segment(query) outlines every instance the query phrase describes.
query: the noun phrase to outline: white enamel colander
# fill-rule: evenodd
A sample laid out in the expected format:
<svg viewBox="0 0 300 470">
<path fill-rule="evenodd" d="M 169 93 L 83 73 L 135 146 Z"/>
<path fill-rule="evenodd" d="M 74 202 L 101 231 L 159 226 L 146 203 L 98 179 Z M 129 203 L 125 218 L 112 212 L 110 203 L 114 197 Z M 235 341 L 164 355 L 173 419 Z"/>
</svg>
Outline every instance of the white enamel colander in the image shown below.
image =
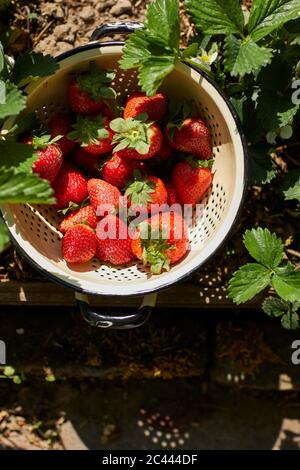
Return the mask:
<svg viewBox="0 0 300 470">
<path fill-rule="evenodd" d="M 204 214 L 196 220 L 190 230 L 190 253 L 168 272 L 153 276 L 141 263 L 135 262 L 125 267 L 109 267 L 94 259 L 88 265 L 71 267 L 62 259 L 61 248 L 61 235 L 58 230 L 59 218 L 55 209 L 51 206 L 22 204 L 1 206 L 3 217 L 8 227 L 13 241 L 22 254 L 48 277 L 75 290 L 81 310 L 88 322 L 99 327 L 127 328 L 141 325 L 149 312 L 150 307 L 155 304 L 156 292 L 182 280 L 201 267 L 221 246 L 235 223 L 242 203 L 246 185 L 247 167 L 247 154 L 246 145 L 238 118 L 228 100 L 213 81 L 201 71 L 181 63 L 164 81 L 162 90 L 178 98 L 193 99 L 197 104 L 211 131 L 215 161 L 214 168 L 215 175 L 212 189 L 202 202 L 205 206 Z M 57 111 L 67 110 L 67 88 L 71 72 L 87 69 L 91 60 L 95 62 L 102 68 L 114 69 L 117 73 L 113 84 L 119 96 L 124 96 L 137 89 L 137 75 L 134 70 L 124 71 L 117 66 L 121 56 L 123 43 L 119 41 L 98 42 L 98 39 L 111 33 L 128 33 L 141 26 L 135 23 L 117 23 L 100 26 L 93 35 L 91 43 L 74 49 L 57 57 L 60 68 L 54 75 L 34 83 L 27 88 L 28 98 L 27 112 L 35 111 L 41 120 L 46 121 Z M 109 316 L 93 310 L 88 303 L 87 294 L 113 296 L 124 296 L 143 295 L 142 308 L 132 314 L 117 316 Z"/>
</svg>

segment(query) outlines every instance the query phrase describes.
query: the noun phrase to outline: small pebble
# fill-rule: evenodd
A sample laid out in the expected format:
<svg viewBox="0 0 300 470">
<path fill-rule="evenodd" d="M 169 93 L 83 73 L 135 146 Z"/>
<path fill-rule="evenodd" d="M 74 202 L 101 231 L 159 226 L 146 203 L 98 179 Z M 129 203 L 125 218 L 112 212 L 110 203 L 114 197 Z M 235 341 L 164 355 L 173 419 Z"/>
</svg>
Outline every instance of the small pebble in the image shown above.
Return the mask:
<svg viewBox="0 0 300 470">
<path fill-rule="evenodd" d="M 97 10 L 100 12 L 101 12 L 115 5 L 115 0 L 108 0 L 104 1 L 102 0 L 100 4 L 97 6 Z"/>
<path fill-rule="evenodd" d="M 81 19 L 82 19 L 86 22 L 92 21 L 94 18 L 94 9 L 90 6 L 84 6 L 80 12 L 79 10 L 79 15 Z"/>
<path fill-rule="evenodd" d="M 125 13 L 131 14 L 132 12 L 132 6 L 130 1 L 128 0 L 120 0 L 111 8 L 110 12 L 112 15 L 117 17 Z"/>
</svg>

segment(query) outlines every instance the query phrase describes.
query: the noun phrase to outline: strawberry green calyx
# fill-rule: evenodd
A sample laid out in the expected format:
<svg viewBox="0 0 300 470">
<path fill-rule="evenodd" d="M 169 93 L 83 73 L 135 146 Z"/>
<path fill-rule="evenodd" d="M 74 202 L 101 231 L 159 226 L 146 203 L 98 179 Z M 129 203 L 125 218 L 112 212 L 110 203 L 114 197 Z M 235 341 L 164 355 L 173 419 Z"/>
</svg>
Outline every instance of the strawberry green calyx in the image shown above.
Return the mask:
<svg viewBox="0 0 300 470">
<path fill-rule="evenodd" d="M 36 150 L 45 150 L 48 146 L 56 143 L 62 136 L 62 135 L 55 136 L 54 138 L 51 138 L 51 135 L 47 134 L 43 134 L 45 135 L 38 136 L 34 136 L 32 139 L 32 145 L 35 151 Z"/>
<path fill-rule="evenodd" d="M 112 71 L 101 70 L 97 68 L 92 67 L 90 71 L 82 73 L 76 77 L 76 80 L 80 89 L 81 90 L 86 92 L 96 101 L 103 99 L 107 100 L 111 100 L 116 98 L 116 94 L 115 90 L 107 85 L 112 82 L 115 77 L 115 73 Z"/>
<path fill-rule="evenodd" d="M 179 101 L 171 98 L 169 102 L 169 112 L 166 118 L 167 122 L 167 126 L 168 136 L 172 142 L 174 138 L 174 134 L 176 129 L 180 130 L 185 120 L 185 119 L 196 116 L 199 112 L 197 109 L 196 103 L 192 100 Z"/>
<path fill-rule="evenodd" d="M 196 157 L 192 156 L 194 155 L 190 155 L 184 158 L 184 159 L 189 163 L 192 168 L 205 168 L 212 169 L 214 163 L 214 159 L 205 160 L 201 160 Z"/>
<path fill-rule="evenodd" d="M 69 213 L 69 212 L 73 212 L 77 211 L 82 208 L 88 205 L 89 205 L 89 198 L 87 197 L 86 199 L 79 204 L 76 203 L 72 201 L 70 201 L 68 207 L 61 209 L 57 210 L 58 213 L 61 214 L 65 215 Z"/>
<path fill-rule="evenodd" d="M 147 122 L 148 115 L 146 113 L 140 115 L 135 118 L 129 118 L 125 119 L 121 118 L 114 119 L 110 124 L 111 129 L 115 132 L 113 140 L 113 144 L 119 144 L 114 149 L 114 153 L 127 148 L 135 149 L 135 150 L 142 155 L 146 155 L 149 151 L 151 140 L 153 133 L 151 127 L 153 123 L 151 122 Z"/>
<path fill-rule="evenodd" d="M 139 226 L 140 234 L 140 238 L 141 244 L 143 248 L 143 265 L 150 265 L 150 271 L 154 274 L 160 274 L 163 270 L 170 271 L 170 258 L 166 255 L 165 251 L 175 249 L 175 246 L 169 244 L 163 230 L 159 227 L 151 228 L 151 225 L 147 222 L 142 222 Z"/>
<path fill-rule="evenodd" d="M 126 187 L 125 195 L 130 198 L 131 204 L 141 206 L 146 206 L 148 202 L 151 202 L 152 198 L 152 194 L 155 190 L 155 183 L 151 181 L 147 181 L 146 177 L 143 176 L 140 171 L 136 170 L 134 172 L 134 179 L 127 184 Z"/>
<path fill-rule="evenodd" d="M 65 215 L 69 212 L 72 212 L 78 210 L 80 207 L 80 205 L 75 203 L 71 201 L 70 200 L 68 207 L 67 207 L 63 209 L 58 210 L 57 212 L 62 214 Z"/>
<path fill-rule="evenodd" d="M 72 126 L 74 130 L 70 132 L 67 136 L 69 139 L 78 142 L 80 142 L 82 147 L 86 147 L 92 144 L 98 144 L 100 140 L 102 140 L 109 137 L 109 133 L 105 126 L 107 118 L 106 117 L 98 116 L 93 118 L 82 116 L 78 116 L 76 123 Z"/>
</svg>

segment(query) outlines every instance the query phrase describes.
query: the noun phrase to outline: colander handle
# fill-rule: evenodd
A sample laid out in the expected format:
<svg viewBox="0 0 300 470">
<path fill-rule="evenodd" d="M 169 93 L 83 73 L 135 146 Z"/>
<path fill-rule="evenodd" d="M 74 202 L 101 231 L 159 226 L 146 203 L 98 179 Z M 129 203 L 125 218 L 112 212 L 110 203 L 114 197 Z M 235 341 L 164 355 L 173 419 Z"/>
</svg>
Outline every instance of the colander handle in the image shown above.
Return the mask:
<svg viewBox="0 0 300 470">
<path fill-rule="evenodd" d="M 113 315 L 101 313 L 89 305 L 88 298 L 87 296 L 80 293 L 76 293 L 76 297 L 79 308 L 84 320 L 92 326 L 107 329 L 131 329 L 136 328 L 142 325 L 147 321 L 156 302 L 157 294 L 149 294 L 144 297 L 141 305 L 135 312 L 128 314 Z"/>
<path fill-rule="evenodd" d="M 129 34 L 139 29 L 140 29 L 144 28 L 142 24 L 137 22 L 117 22 L 113 23 L 106 23 L 97 28 L 92 34 L 91 37 L 91 41 L 96 41 L 103 37 L 113 34 Z"/>
</svg>

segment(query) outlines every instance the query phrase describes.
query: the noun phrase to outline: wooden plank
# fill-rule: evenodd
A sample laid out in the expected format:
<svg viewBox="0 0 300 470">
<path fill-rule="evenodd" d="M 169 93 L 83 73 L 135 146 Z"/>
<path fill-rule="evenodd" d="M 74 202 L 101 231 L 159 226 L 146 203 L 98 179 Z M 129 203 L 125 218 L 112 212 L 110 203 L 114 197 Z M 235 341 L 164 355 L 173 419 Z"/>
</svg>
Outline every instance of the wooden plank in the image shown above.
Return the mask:
<svg viewBox="0 0 300 470">
<path fill-rule="evenodd" d="M 75 305 L 74 291 L 63 286 L 49 282 L 26 282 L 13 281 L 0 283 L 0 305 L 5 305 L 54 306 L 69 307 Z M 158 294 L 157 307 L 164 308 L 226 308 L 230 309 L 237 308 L 230 300 L 226 298 L 224 288 L 212 288 L 199 286 L 187 282 L 178 285 L 167 290 L 162 291 Z M 91 304 L 101 307 L 134 307 L 140 305 L 140 298 L 134 297 L 123 298 L 100 296 L 90 296 Z M 261 297 L 238 307 L 253 308 L 259 308 L 261 304 Z"/>
</svg>

